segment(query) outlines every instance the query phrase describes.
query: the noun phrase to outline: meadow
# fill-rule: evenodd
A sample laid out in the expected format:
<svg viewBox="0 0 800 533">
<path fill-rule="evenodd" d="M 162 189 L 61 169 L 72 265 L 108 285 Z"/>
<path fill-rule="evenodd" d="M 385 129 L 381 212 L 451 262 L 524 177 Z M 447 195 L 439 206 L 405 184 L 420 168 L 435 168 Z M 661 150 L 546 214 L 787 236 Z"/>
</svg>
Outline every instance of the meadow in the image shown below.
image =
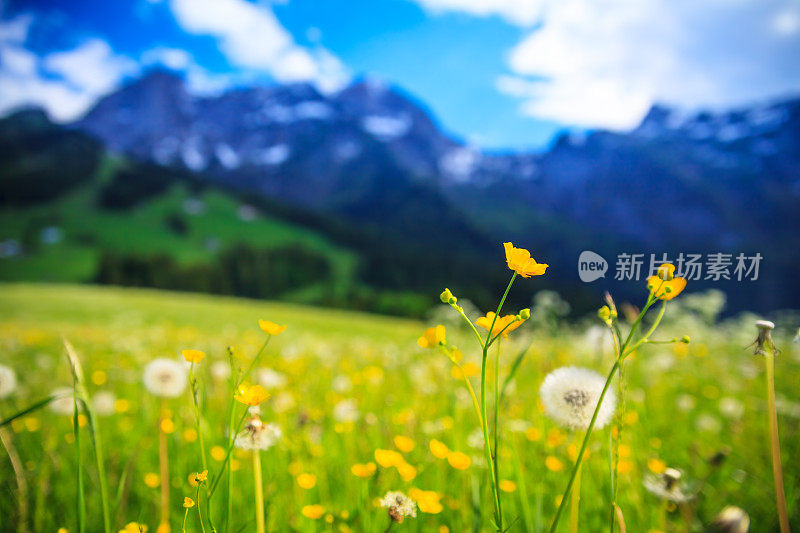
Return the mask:
<svg viewBox="0 0 800 533">
<path fill-rule="evenodd" d="M 478 387 L 482 353 L 474 348 L 473 331 L 444 303 L 429 323 L 289 304 L 141 289 L 16 283 L 0 285 L 0 363 L 14 369 L 18 383 L 15 392 L 0 400 L 0 420 L 74 383 L 62 339 L 70 341 L 83 366 L 85 385 L 94 406 L 108 484 L 111 529 L 117 532 L 133 521 L 158 531 L 162 483 L 169 486 L 169 521 L 172 531 L 210 531 L 195 511 L 207 512 L 205 489 L 193 487 L 189 475 L 203 470 L 199 436 L 203 436 L 210 484 L 225 465 L 231 400 L 229 349 L 236 367 L 247 368 L 268 338 L 258 319 L 288 326 L 270 341 L 249 378 L 271 394 L 260 406 L 260 419 L 278 426 L 282 435 L 260 455 L 267 531 L 459 532 L 492 530 L 492 493 L 481 431 L 462 372 Z M 609 531 L 612 464 L 616 464 L 616 499 L 628 532 L 704 531 L 725 506 L 737 506 L 749 513 L 751 532 L 778 531 L 769 439 L 763 356 L 753 355 L 756 316 L 746 315 L 718 321 L 719 295 L 692 295 L 690 286 L 666 311 L 656 338 L 691 340 L 641 346 L 624 361 L 624 380 L 611 386 L 618 398 L 613 421 L 590 435 L 582 468 L 579 531 Z M 563 322 L 542 303 L 506 338 L 499 338 L 500 381 L 521 361 L 501 400 L 498 474 L 506 527 L 511 531 L 548 531 L 583 440 L 583 432 L 562 428 L 547 416 L 538 392 L 546 375 L 560 367 L 576 364 L 606 375 L 616 359 L 610 333 L 596 315 L 577 322 Z M 86 532 L 103 531 L 100 481 L 85 415 L 78 416 L 79 466 L 71 397 L 21 416 L 2 429 L 9 453 L 0 457 L 0 507 L 0 531 L 78 531 L 77 486 L 83 472 L 86 505 Z M 780 322 L 772 335 L 781 353 L 775 360 L 775 380 L 786 495 L 791 524 L 800 527 L 800 405 L 795 388 L 800 376 L 800 352 L 789 327 Z M 228 463 L 232 474 L 230 514 L 224 507 L 228 489 L 224 479 L 210 507 L 218 531 L 255 532 L 253 452 L 233 447 Z M 199 433 L 189 386 L 176 398 L 156 398 L 143 384 L 143 368 L 156 357 L 183 362 L 182 350 L 200 350 L 207 355 L 193 368 L 202 420 Z M 417 514 L 395 524 L 379 502 L 388 491 L 402 491 L 416 502 Z M 680 470 L 681 503 L 663 499 L 644 486 L 670 468 Z M 459 346 L 460 371 L 440 350 L 423 348 L 426 329 L 439 323 L 446 327 L 447 346 Z M 163 432 L 167 441 L 168 480 L 160 473 L 159 436 Z M 619 328 L 627 329 L 635 316 L 620 312 Z M 524 294 L 529 289 L 521 279 L 512 290 Z M 196 501 L 196 507 L 184 508 L 186 496 Z M 458 294 L 471 321 L 477 318 Z M 486 377 L 490 384 L 497 378 L 491 366 Z M 567 520 L 562 520 L 558 531 L 568 531 Z"/>
</svg>

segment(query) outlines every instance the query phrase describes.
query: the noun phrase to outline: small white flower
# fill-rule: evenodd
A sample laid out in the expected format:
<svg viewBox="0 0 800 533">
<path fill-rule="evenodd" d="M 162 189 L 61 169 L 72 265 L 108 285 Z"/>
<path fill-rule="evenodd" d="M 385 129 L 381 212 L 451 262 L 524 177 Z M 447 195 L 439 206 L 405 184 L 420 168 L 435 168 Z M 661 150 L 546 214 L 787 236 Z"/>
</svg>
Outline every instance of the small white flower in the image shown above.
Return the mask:
<svg viewBox="0 0 800 533">
<path fill-rule="evenodd" d="M 722 397 L 719 402 L 719 407 L 721 414 L 730 419 L 741 419 L 745 410 L 743 403 L 737 399 L 732 397 Z"/>
<path fill-rule="evenodd" d="M 211 365 L 210 370 L 212 378 L 216 381 L 224 381 L 230 378 L 231 373 L 230 364 L 224 361 L 216 361 Z"/>
<path fill-rule="evenodd" d="M 676 403 L 679 410 L 684 411 L 690 411 L 695 408 L 696 402 L 694 396 L 687 394 L 682 394 L 677 397 Z"/>
<path fill-rule="evenodd" d="M 269 368 L 259 368 L 256 373 L 256 378 L 259 384 L 269 390 L 281 389 L 286 386 L 288 380 L 287 379 L 286 375 Z"/>
<path fill-rule="evenodd" d="M 341 423 L 354 422 L 358 420 L 360 416 L 356 400 L 352 399 L 339 401 L 334 407 L 333 412 L 333 416 L 336 421 Z"/>
<path fill-rule="evenodd" d="M 380 501 L 382 507 L 386 508 L 390 517 L 393 522 L 402 523 L 406 516 L 416 517 L 417 508 L 416 503 L 403 493 L 398 491 L 392 491 L 387 493 Z"/>
<path fill-rule="evenodd" d="M 236 437 L 235 442 L 235 446 L 241 449 L 248 450 L 258 450 L 262 451 L 271 448 L 282 436 L 282 429 L 275 423 L 265 424 L 257 417 L 253 417 L 247 423 L 245 427 Z"/>
<path fill-rule="evenodd" d="M 331 388 L 336 392 L 340 393 L 344 393 L 349 392 L 352 388 L 352 384 L 351 380 L 348 376 L 344 375 L 339 375 L 334 378 L 331 383 Z"/>
<path fill-rule="evenodd" d="M 540 389 L 540 394 L 547 416 L 563 427 L 574 430 L 584 430 L 588 428 L 605 383 L 605 378 L 599 374 L 589 369 L 577 367 L 561 367 L 547 375 Z M 614 392 L 609 389 L 599 410 L 594 429 L 601 429 L 609 423 L 613 416 L 616 404 Z"/>
<path fill-rule="evenodd" d="M 147 364 L 145 368 L 143 378 L 144 384 L 150 393 L 162 397 L 179 397 L 184 390 L 187 384 L 187 370 L 185 366 L 179 362 L 175 360 L 163 358 L 158 358 Z"/>
<path fill-rule="evenodd" d="M 97 415 L 102 416 L 109 416 L 114 413 L 115 407 L 116 397 L 113 392 L 107 391 L 101 391 L 91 396 L 92 404 Z"/>
<path fill-rule="evenodd" d="M 0 364 L 0 399 L 8 397 L 16 390 L 17 384 L 16 374 L 11 368 Z"/>
<path fill-rule="evenodd" d="M 52 411 L 57 414 L 69 416 L 74 415 L 74 410 L 73 389 L 70 387 L 61 387 L 52 391 L 50 395 L 62 396 L 50 402 L 49 406 Z"/>
<path fill-rule="evenodd" d="M 481 428 L 475 428 L 467 437 L 467 444 L 471 447 L 477 449 L 483 449 L 484 445 L 484 437 Z"/>
<path fill-rule="evenodd" d="M 722 428 L 722 424 L 720 420 L 712 415 L 707 413 L 702 413 L 697 417 L 695 425 L 698 430 L 713 433 L 718 433 Z"/>
</svg>

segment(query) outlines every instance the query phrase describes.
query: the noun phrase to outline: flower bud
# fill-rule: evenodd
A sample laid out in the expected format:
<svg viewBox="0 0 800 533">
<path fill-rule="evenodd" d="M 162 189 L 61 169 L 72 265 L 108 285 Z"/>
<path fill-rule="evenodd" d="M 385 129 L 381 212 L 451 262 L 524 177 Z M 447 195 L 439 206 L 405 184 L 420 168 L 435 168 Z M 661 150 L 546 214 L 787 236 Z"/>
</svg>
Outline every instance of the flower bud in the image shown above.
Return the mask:
<svg viewBox="0 0 800 533">
<path fill-rule="evenodd" d="M 451 304 L 449 305 L 454 305 L 457 303 L 457 299 L 448 288 L 444 288 L 446 289 L 440 294 L 440 300 L 444 303 Z"/>
<path fill-rule="evenodd" d="M 657 272 L 657 276 L 662 280 L 667 281 L 671 281 L 674 277 L 675 266 L 669 263 L 664 263 L 658 267 Z"/>
<path fill-rule="evenodd" d="M 775 346 L 771 336 L 771 331 L 775 328 L 775 324 L 773 322 L 765 320 L 758 320 L 755 324 L 758 330 L 758 335 L 754 343 L 756 347 L 754 354 L 757 355 L 767 355 L 767 349 L 776 356 L 780 353 Z"/>
<path fill-rule="evenodd" d="M 679 341 L 685 344 L 689 344 L 690 342 L 690 338 L 688 335 L 684 335 Z"/>
<path fill-rule="evenodd" d="M 524 321 L 525 320 L 529 319 L 531 315 L 530 310 L 529 308 L 525 308 L 520 311 L 518 315 L 519 319 Z"/>
</svg>

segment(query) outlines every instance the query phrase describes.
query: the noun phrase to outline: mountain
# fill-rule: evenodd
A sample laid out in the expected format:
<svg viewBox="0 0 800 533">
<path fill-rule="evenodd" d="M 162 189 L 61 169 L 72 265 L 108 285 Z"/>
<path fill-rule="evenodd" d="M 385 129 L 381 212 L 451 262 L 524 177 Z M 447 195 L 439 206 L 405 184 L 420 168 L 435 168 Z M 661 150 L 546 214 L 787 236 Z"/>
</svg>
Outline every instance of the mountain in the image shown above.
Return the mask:
<svg viewBox="0 0 800 533">
<path fill-rule="evenodd" d="M 444 134 L 422 105 L 396 87 L 362 80 L 335 94 L 325 96 L 306 84 L 235 89 L 214 97 L 190 95 L 180 78 L 165 71 L 155 71 L 101 100 L 74 128 L 87 132 L 116 151 L 165 166 L 193 171 L 209 182 L 317 212 L 333 215 L 405 242 L 419 242 L 419 249 L 451 245 L 474 258 L 489 253 L 498 241 L 512 239 L 526 244 L 552 263 L 552 283 L 579 299 L 594 300 L 598 289 L 630 290 L 607 281 L 588 288 L 576 283 L 576 258 L 581 250 L 592 249 L 613 263 L 619 253 L 732 253 L 763 254 L 762 279 L 757 283 L 724 286 L 734 308 L 766 309 L 797 306 L 800 285 L 793 275 L 800 260 L 800 209 L 800 98 L 728 111 L 688 113 L 658 105 L 653 107 L 638 127 L 627 133 L 596 131 L 581 135 L 563 134 L 544 153 L 484 153 Z M 701 279 L 697 287 L 720 286 Z"/>
</svg>

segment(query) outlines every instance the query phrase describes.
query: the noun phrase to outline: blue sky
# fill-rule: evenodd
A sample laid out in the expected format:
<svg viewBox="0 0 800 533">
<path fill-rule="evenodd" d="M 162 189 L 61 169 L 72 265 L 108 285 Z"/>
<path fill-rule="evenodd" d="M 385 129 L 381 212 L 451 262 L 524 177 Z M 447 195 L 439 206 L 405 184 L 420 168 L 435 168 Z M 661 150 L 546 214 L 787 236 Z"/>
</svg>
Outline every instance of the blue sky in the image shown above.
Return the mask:
<svg viewBox="0 0 800 533">
<path fill-rule="evenodd" d="M 0 19 L 0 113 L 31 103 L 44 106 L 57 120 L 70 121 L 126 80 L 158 64 L 182 71 L 193 91 L 214 92 L 235 85 L 309 80 L 325 91 L 334 91 L 357 77 L 373 76 L 401 87 L 427 106 L 445 130 L 471 144 L 488 149 L 527 149 L 544 147 L 561 128 L 605 128 L 623 130 L 634 127 L 655 101 L 687 109 L 732 107 L 800 93 L 800 4 L 795 0 L 653 0 L 645 3 L 637 0 L 367 0 L 104 0 L 9 1 L 2 5 Z"/>
</svg>

